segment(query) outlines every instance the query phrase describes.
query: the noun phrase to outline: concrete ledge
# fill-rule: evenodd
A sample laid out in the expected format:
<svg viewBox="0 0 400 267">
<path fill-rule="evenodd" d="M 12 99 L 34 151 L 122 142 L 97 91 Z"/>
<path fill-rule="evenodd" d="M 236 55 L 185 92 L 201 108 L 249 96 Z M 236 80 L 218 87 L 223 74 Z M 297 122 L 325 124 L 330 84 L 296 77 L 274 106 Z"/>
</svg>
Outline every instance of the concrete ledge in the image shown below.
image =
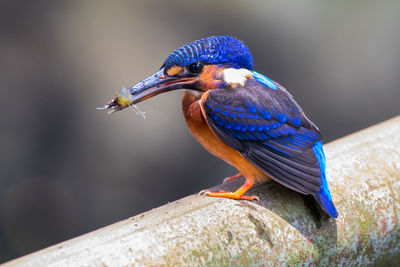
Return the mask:
<svg viewBox="0 0 400 267">
<path fill-rule="evenodd" d="M 339 218 L 335 220 L 330 218 L 322 212 L 312 198 L 306 197 L 287 189 L 272 181 L 257 187 L 248 193 L 260 196 L 261 203 L 214 198 L 202 196 L 190 196 L 90 233 L 9 262 L 2 266 L 121 266 L 125 265 L 144 266 L 217 266 L 304 265 L 382 265 L 390 263 L 400 262 L 400 116 L 325 145 L 327 160 L 327 176 L 334 202 L 339 212 Z M 238 187 L 241 181 L 235 181 L 216 188 Z"/>
</svg>

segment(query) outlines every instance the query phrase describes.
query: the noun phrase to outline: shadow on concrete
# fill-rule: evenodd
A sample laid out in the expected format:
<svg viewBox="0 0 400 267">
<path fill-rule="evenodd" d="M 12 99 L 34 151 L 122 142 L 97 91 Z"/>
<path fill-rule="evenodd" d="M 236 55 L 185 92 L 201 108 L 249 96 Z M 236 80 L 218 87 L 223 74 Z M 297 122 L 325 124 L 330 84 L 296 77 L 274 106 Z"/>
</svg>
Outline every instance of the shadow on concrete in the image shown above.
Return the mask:
<svg viewBox="0 0 400 267">
<path fill-rule="evenodd" d="M 273 212 L 293 226 L 300 233 L 311 242 L 318 251 L 316 262 L 320 259 L 329 257 L 334 257 L 337 250 L 337 229 L 336 220 L 327 215 L 318 205 L 313 196 L 307 195 L 303 195 L 287 188 L 272 180 L 270 180 L 264 183 L 256 185 L 247 192 L 246 195 L 255 195 L 259 197 L 260 201 L 253 201 L 261 206 Z M 209 188 L 213 191 L 236 191 L 246 180 L 243 177 Z M 240 200 L 238 205 L 254 210 L 254 208 L 248 201 Z M 252 216 L 249 212 L 249 219 L 252 220 Z"/>
</svg>

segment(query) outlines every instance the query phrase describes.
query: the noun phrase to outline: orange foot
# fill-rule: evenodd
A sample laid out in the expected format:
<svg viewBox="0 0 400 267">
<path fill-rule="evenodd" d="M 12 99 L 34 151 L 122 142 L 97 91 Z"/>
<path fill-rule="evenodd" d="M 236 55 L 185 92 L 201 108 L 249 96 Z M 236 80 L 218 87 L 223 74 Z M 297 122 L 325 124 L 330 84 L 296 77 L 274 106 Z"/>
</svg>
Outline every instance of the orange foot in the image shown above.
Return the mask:
<svg viewBox="0 0 400 267">
<path fill-rule="evenodd" d="M 215 192 L 206 190 L 202 190 L 199 194 L 200 195 L 207 195 L 213 197 L 223 197 L 233 199 L 255 200 L 260 201 L 258 196 L 245 196 L 246 191 L 252 187 L 254 183 L 255 182 L 251 179 L 246 178 L 246 180 L 242 187 L 241 187 L 237 190 L 234 192 Z"/>
<path fill-rule="evenodd" d="M 237 174 L 230 177 L 226 177 L 223 181 L 223 183 L 225 183 L 229 181 L 231 181 L 242 176 L 242 174 L 240 173 Z"/>
</svg>

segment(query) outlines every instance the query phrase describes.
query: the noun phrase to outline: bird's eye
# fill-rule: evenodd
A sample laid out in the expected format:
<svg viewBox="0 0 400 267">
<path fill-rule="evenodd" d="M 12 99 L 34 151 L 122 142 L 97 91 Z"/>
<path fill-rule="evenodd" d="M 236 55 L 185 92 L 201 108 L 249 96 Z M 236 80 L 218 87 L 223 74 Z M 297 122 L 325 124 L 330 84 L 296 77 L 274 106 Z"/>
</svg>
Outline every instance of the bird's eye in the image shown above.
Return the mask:
<svg viewBox="0 0 400 267">
<path fill-rule="evenodd" d="M 198 61 L 195 62 L 189 65 L 189 68 L 188 68 L 191 73 L 198 73 L 202 72 L 204 64 L 202 62 Z"/>
</svg>

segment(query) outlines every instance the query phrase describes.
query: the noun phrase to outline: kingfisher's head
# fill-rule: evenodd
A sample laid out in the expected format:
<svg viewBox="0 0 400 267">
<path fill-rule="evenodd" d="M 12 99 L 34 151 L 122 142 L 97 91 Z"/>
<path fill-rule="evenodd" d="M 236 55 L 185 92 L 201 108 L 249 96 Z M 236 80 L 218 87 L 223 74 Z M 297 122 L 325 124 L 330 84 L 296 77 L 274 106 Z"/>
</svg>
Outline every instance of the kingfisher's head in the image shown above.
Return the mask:
<svg viewBox="0 0 400 267">
<path fill-rule="evenodd" d="M 232 86 L 243 85 L 247 78 L 251 76 L 253 66 L 252 57 L 248 49 L 244 43 L 233 37 L 227 36 L 214 36 L 194 41 L 177 49 L 170 54 L 157 72 L 128 89 L 122 88 L 117 94 L 115 98 L 104 107 L 112 110 L 117 111 L 134 104 L 161 93 L 173 90 L 182 89 L 196 90 L 202 92 L 210 90 Z"/>
</svg>

